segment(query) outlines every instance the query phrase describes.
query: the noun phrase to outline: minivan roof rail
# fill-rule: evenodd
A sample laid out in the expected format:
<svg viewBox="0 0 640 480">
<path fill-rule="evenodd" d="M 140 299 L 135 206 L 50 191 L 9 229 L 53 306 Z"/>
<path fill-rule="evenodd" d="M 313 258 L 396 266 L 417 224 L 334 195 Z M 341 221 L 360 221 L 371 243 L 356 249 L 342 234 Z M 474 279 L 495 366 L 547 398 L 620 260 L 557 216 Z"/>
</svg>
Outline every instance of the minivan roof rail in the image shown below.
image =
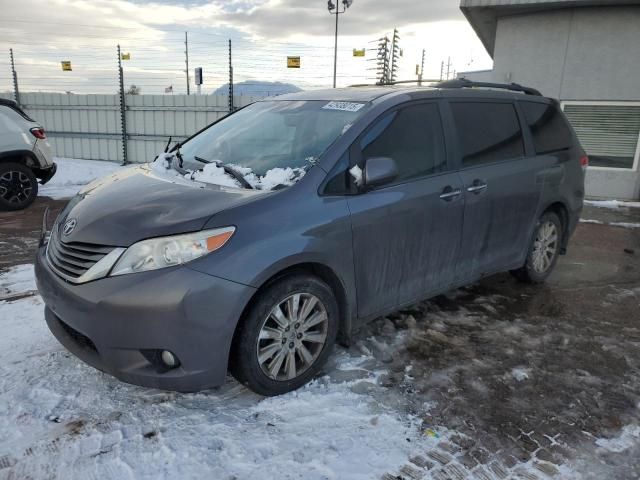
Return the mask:
<svg viewBox="0 0 640 480">
<path fill-rule="evenodd" d="M 349 87 L 381 87 L 394 85 L 415 83 L 419 85 L 423 85 L 433 88 L 489 88 L 523 92 L 528 95 L 543 96 L 540 91 L 531 87 L 526 87 L 516 83 L 505 84 L 501 83 L 485 82 L 473 81 L 462 77 L 462 78 L 447 80 L 444 81 L 436 79 L 410 80 L 400 80 L 382 83 L 364 84 L 354 84 Z"/>
<path fill-rule="evenodd" d="M 426 84 L 423 86 L 431 86 L 432 83 L 440 81 L 439 80 L 427 79 L 420 80 L 416 79 L 411 80 L 399 80 L 388 82 L 381 83 L 379 82 L 375 83 L 371 83 L 355 84 L 349 85 L 349 87 L 380 87 L 396 85 L 401 84 L 408 84 L 412 83 L 421 84 Z"/>
<path fill-rule="evenodd" d="M 529 95 L 542 96 L 542 93 L 536 89 L 530 87 L 526 87 L 516 83 L 512 83 L 506 84 L 500 83 L 484 82 L 474 81 L 464 78 L 460 78 L 456 79 L 448 80 L 432 85 L 437 88 L 489 88 L 500 89 L 523 92 L 524 94 Z"/>
</svg>

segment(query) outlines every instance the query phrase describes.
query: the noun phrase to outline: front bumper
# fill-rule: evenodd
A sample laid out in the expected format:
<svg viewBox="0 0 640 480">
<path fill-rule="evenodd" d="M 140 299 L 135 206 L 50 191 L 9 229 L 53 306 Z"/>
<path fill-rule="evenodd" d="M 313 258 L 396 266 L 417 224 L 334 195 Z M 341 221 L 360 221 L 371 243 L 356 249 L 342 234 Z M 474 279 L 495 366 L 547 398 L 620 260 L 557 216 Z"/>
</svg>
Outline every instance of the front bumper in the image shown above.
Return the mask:
<svg viewBox="0 0 640 480">
<path fill-rule="evenodd" d="M 54 274 L 49 267 L 44 255 L 44 248 L 39 248 L 35 269 L 37 285 L 45 304 L 45 318 L 52 333 L 69 351 L 90 365 L 125 382 L 148 387 L 181 391 L 195 391 L 220 385 L 225 381 L 229 352 L 235 327 L 244 307 L 256 289 L 182 267 L 105 278 L 79 285 L 69 284 Z M 169 350 L 180 360 L 180 366 L 169 370 L 160 363 L 158 351 Z"/>
<path fill-rule="evenodd" d="M 52 165 L 46 168 L 33 168 L 34 175 L 40 180 L 40 184 L 43 185 L 47 183 L 55 174 L 57 170 L 57 164 L 53 161 Z"/>
</svg>

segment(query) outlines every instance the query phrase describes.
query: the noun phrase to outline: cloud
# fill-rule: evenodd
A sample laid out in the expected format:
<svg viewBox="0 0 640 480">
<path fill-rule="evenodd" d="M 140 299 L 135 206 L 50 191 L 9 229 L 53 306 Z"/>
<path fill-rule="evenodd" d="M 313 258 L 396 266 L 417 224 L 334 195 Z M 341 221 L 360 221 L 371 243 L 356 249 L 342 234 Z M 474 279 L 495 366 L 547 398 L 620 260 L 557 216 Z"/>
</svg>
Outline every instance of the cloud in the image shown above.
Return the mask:
<svg viewBox="0 0 640 480">
<path fill-rule="evenodd" d="M 333 47 L 334 17 L 328 14 L 325 0 L 189 0 L 185 4 L 172 0 L 19 0 L 0 0 L 0 49 L 14 48 L 21 87 L 25 90 L 62 91 L 112 93 L 117 87 L 116 55 L 115 47 L 119 42 L 125 52 L 131 52 L 132 60 L 125 63 L 125 83 L 141 85 L 143 93 L 162 93 L 165 86 L 174 85 L 176 93 L 185 88 L 184 32 L 189 31 L 190 68 L 202 66 L 205 72 L 205 91 L 227 82 L 227 39 L 232 37 L 234 48 L 234 75 L 236 80 L 257 79 L 290 82 L 305 87 L 330 86 L 333 69 Z M 438 75 L 441 61 L 451 56 L 458 70 L 468 65 L 471 58 L 482 59 L 473 66 L 485 66 L 488 59 L 479 41 L 459 11 L 457 0 L 354 0 L 352 7 L 340 19 L 338 84 L 345 85 L 373 80 L 372 63 L 365 59 L 353 59 L 351 48 L 373 48 L 376 37 L 399 27 L 405 55 L 401 63 L 400 78 L 412 77 L 423 47 L 427 49 L 427 71 L 430 76 Z M 11 88 L 8 58 L 0 55 L 0 91 Z M 303 68 L 294 71 L 286 68 L 285 57 L 290 54 L 301 55 Z M 74 72 L 61 72 L 60 60 L 72 60 Z"/>
<path fill-rule="evenodd" d="M 278 0 L 272 0 L 257 6 L 232 13 L 221 13 L 221 19 L 239 28 L 269 38 L 285 38 L 299 35 L 324 36 L 333 34 L 331 26 L 334 20 L 329 14 L 325 2 L 301 2 Z M 387 0 L 354 0 L 353 6 L 340 18 L 340 28 L 344 35 L 369 35 L 410 24 L 454 20 L 461 20 L 462 16 L 455 0 L 396 0 L 392 2 Z"/>
</svg>

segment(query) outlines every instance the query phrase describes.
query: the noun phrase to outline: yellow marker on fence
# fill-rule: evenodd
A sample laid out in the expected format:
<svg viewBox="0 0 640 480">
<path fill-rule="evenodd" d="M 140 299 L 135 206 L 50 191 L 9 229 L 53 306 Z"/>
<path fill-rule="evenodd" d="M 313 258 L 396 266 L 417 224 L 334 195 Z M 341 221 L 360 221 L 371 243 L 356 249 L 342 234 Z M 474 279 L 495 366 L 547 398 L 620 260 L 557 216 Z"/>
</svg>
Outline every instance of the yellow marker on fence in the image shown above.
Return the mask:
<svg viewBox="0 0 640 480">
<path fill-rule="evenodd" d="M 61 66 L 63 71 L 72 71 L 72 66 L 70 61 L 61 61 Z"/>
<path fill-rule="evenodd" d="M 130 60 L 131 58 L 131 56 L 129 52 L 127 53 L 125 53 L 121 54 L 121 60 Z"/>
<path fill-rule="evenodd" d="M 353 51 L 353 57 L 364 57 L 365 55 L 365 49 L 358 49 L 354 48 Z"/>
<path fill-rule="evenodd" d="M 287 68 L 300 68 L 300 56 L 287 56 Z"/>
</svg>

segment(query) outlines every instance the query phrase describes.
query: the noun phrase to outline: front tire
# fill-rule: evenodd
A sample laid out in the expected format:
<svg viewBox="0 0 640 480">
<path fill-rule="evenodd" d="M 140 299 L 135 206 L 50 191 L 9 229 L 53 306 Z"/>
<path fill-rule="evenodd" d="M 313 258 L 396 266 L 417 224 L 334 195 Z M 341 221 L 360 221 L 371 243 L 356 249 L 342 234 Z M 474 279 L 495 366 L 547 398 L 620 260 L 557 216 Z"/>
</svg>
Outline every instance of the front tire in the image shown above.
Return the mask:
<svg viewBox="0 0 640 480">
<path fill-rule="evenodd" d="M 279 395 L 297 389 L 312 379 L 325 363 L 333 347 L 338 329 L 338 307 L 332 290 L 327 284 L 312 275 L 296 274 L 281 279 L 260 292 L 242 320 L 234 337 L 231 354 L 230 369 L 233 376 L 256 393 L 267 396 Z"/>
<path fill-rule="evenodd" d="M 557 214 L 553 212 L 546 212 L 540 218 L 536 226 L 534 237 L 529 250 L 525 264 L 520 268 L 511 272 L 517 279 L 526 283 L 543 283 L 553 270 L 557 262 L 560 251 L 561 241 L 563 237 L 563 229 L 562 224 Z"/>
<path fill-rule="evenodd" d="M 27 167 L 18 163 L 8 162 L 10 163 L 0 163 L 0 210 L 6 210 L 13 211 L 23 209 L 29 206 L 34 201 L 37 196 L 38 190 L 38 182 L 33 172 Z"/>
</svg>

